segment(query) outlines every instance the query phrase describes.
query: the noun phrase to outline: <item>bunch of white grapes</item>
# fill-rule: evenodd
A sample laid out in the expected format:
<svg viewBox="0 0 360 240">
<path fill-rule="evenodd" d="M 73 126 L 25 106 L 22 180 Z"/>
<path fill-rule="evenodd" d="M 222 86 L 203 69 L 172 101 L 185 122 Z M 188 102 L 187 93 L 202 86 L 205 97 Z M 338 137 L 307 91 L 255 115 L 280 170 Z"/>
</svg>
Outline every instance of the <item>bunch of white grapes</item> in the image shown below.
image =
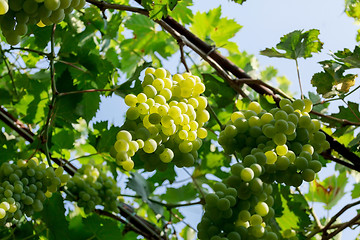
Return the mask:
<svg viewBox="0 0 360 240">
<path fill-rule="evenodd" d="M 309 182 L 314 180 L 315 174 L 321 170 L 322 165 L 319 159 L 319 154 L 330 147 L 325 135 L 320 130 L 320 121 L 310 118 L 309 113 L 312 108 L 312 102 L 306 99 L 292 101 L 283 98 L 279 104 L 280 108 L 275 108 L 267 112 L 261 108 L 259 104 L 255 102 L 250 103 L 247 110 L 234 112 L 224 130 L 220 132 L 218 141 L 226 153 L 230 154 L 237 153 L 237 156 L 241 157 L 241 161 L 231 166 L 231 176 L 220 183 L 214 186 L 215 193 L 211 193 L 206 196 L 205 213 L 201 222 L 198 227 L 199 232 L 198 236 L 202 240 L 231 239 L 262 239 L 275 240 L 279 237 L 268 224 L 274 216 L 272 190 L 271 184 L 275 182 L 297 187 L 301 185 L 303 181 Z M 288 239 L 297 239 L 291 233 Z M 235 203 L 231 196 L 235 195 L 236 191 Z"/>
<path fill-rule="evenodd" d="M 46 199 L 52 196 L 52 193 L 56 192 L 61 185 L 65 184 L 69 177 L 69 175 L 63 173 L 64 169 L 60 167 L 55 170 L 51 167 L 48 167 L 43 163 L 38 164 L 37 159 L 30 159 L 29 161 L 19 160 L 15 163 L 4 162 L 0 167 L 0 225 L 3 225 L 7 222 L 11 222 L 14 220 L 20 220 L 24 214 L 28 217 L 32 216 L 34 212 L 39 212 L 43 210 L 43 204 Z"/>
<path fill-rule="evenodd" d="M 0 0 L 0 27 L 3 34 L 9 44 L 14 45 L 18 44 L 21 40 L 21 36 L 25 35 L 28 31 L 28 26 L 37 24 L 40 27 L 51 25 L 63 21 L 65 17 L 65 15 L 70 13 L 75 9 L 79 9 L 83 8 L 86 2 L 85 0 Z"/>
<path fill-rule="evenodd" d="M 132 170 L 134 163 L 131 158 L 139 151 L 140 159 L 144 161 L 145 169 L 149 170 L 160 169 L 166 169 L 168 163 L 172 162 L 179 167 L 188 166 L 192 166 L 197 158 L 197 151 L 202 145 L 202 139 L 207 136 L 207 130 L 203 127 L 210 117 L 209 113 L 206 109 L 207 105 L 207 99 L 201 95 L 205 90 L 205 86 L 199 77 L 195 76 L 190 73 L 176 74 L 172 76 L 163 68 L 149 68 L 145 70 L 145 75 L 142 85 L 142 92 L 136 95 L 132 94 L 128 94 L 125 98 L 125 103 L 130 107 L 126 113 L 126 121 L 118 135 L 114 147 L 116 151 L 116 159 L 118 164 L 122 166 L 125 170 Z"/>
<path fill-rule="evenodd" d="M 85 212 L 89 213 L 94 210 L 96 205 L 102 205 L 104 209 L 109 211 L 118 212 L 117 203 L 120 193 L 120 189 L 117 185 L 115 181 L 111 176 L 107 176 L 106 172 L 102 170 L 102 166 L 100 165 L 86 164 L 81 167 L 71 179 L 67 182 L 66 187 L 67 191 L 72 194 L 68 195 L 69 200 L 72 200 L 76 201 L 79 207 L 83 207 Z"/>
</svg>

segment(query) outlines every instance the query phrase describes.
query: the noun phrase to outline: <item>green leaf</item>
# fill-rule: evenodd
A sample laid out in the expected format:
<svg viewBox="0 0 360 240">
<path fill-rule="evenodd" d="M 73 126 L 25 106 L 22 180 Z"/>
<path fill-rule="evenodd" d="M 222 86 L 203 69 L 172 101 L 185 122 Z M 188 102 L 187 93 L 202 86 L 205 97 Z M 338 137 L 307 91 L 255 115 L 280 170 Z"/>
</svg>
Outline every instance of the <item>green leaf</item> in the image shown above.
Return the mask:
<svg viewBox="0 0 360 240">
<path fill-rule="evenodd" d="M 125 83 L 121 84 L 119 88 L 115 91 L 116 94 L 124 98 L 127 94 L 131 93 L 134 94 L 139 94 L 142 89 L 141 83 L 139 79 L 140 79 L 140 75 L 142 71 L 152 65 L 151 64 L 150 62 L 144 62 L 144 63 L 138 66 L 137 67 L 135 71 L 132 75 Z M 133 86 L 133 87 L 130 86 L 134 85 Z M 135 81 L 135 85 L 134 83 Z"/>
<path fill-rule="evenodd" d="M 122 231 L 120 227 L 119 222 L 109 218 L 104 218 L 99 216 L 95 214 L 92 214 L 92 215 L 84 219 L 83 220 L 83 225 L 84 223 L 86 229 L 94 235 L 98 240 L 119 239 L 120 236 L 122 236 Z"/>
<path fill-rule="evenodd" d="M 261 80 L 265 81 L 269 81 L 273 79 L 272 78 L 276 77 L 276 76 L 278 72 L 279 71 L 272 66 L 270 66 L 268 67 L 264 70 L 261 73 Z M 282 87 L 281 89 L 283 89 Z"/>
<path fill-rule="evenodd" d="M 96 115 L 96 113 L 100 106 L 100 93 L 98 92 L 91 92 L 87 93 L 83 93 L 82 99 L 78 104 L 75 110 L 76 112 L 88 122 Z"/>
<path fill-rule="evenodd" d="M 181 238 L 185 240 L 190 240 L 195 239 L 196 235 L 196 233 L 191 227 L 187 226 L 185 226 L 182 230 L 180 234 Z"/>
<path fill-rule="evenodd" d="M 245 2 L 247 0 L 231 0 L 234 1 L 236 3 L 237 3 L 241 4 Z"/>
<path fill-rule="evenodd" d="M 320 32 L 316 29 L 312 29 L 307 31 L 303 32 L 303 30 L 296 30 L 288 34 L 287 34 L 280 38 L 280 43 L 276 44 L 276 48 L 280 50 L 284 50 L 286 52 L 280 52 L 274 48 L 267 48 L 259 53 L 263 55 L 270 57 L 276 57 L 292 59 L 305 58 L 312 57 L 312 53 L 317 53 L 321 51 L 323 43 L 319 40 L 318 36 Z"/>
<path fill-rule="evenodd" d="M 326 98 L 333 97 L 335 94 L 336 93 L 332 91 L 335 80 L 334 79 L 329 73 L 325 72 L 318 72 L 320 73 L 316 73 L 312 76 L 311 83 L 316 89 L 317 93 L 322 94 Z"/>
<path fill-rule="evenodd" d="M 221 5 L 220 7 L 213 9 L 206 13 L 202 13 L 198 12 L 194 15 L 192 27 L 191 25 L 190 30 L 200 38 L 206 41 L 211 45 L 215 44 L 216 46 L 223 47 L 231 51 L 238 52 L 237 46 L 235 49 L 233 44 L 228 40 L 234 37 L 237 32 L 243 27 L 234 21 L 235 20 L 225 18 L 221 18 Z"/>
<path fill-rule="evenodd" d="M 98 122 L 93 125 L 94 132 L 93 130 L 89 135 L 89 141 L 91 145 L 95 147 L 98 152 L 109 152 L 111 148 L 114 144 L 116 141 L 116 136 L 120 129 L 119 127 L 115 127 L 115 126 L 108 127 L 108 122 L 106 121 L 102 121 L 104 122 Z"/>
<path fill-rule="evenodd" d="M 352 199 L 359 198 L 360 196 L 360 183 L 355 183 L 352 191 L 351 194 Z"/>
<path fill-rule="evenodd" d="M 193 17 L 193 13 L 192 11 L 189 7 L 193 5 L 192 2 L 192 0 L 181 0 L 180 2 L 179 0 L 175 8 L 171 11 L 169 15 L 173 17 L 175 20 L 184 24 L 190 24 L 192 21 Z"/>
<path fill-rule="evenodd" d="M 63 127 L 65 128 L 55 128 L 53 131 L 53 135 L 51 139 L 51 142 L 56 148 L 60 150 L 63 149 L 71 149 L 73 148 L 73 144 L 75 140 L 74 130 L 67 128 Z"/>
<path fill-rule="evenodd" d="M 344 195 L 345 191 L 345 187 L 348 179 L 345 171 L 340 173 L 338 177 L 334 175 L 328 177 L 321 182 L 316 180 L 310 183 L 309 184 L 309 193 L 305 195 L 309 201 L 325 203 L 324 208 L 327 209 L 331 209 Z"/>
<path fill-rule="evenodd" d="M 339 106 L 339 112 L 335 114 L 330 115 L 332 116 L 341 119 L 345 119 L 349 121 L 358 122 L 360 122 L 360 117 L 359 104 L 354 102 L 349 101 L 347 107 L 341 106 Z"/>
<path fill-rule="evenodd" d="M 41 212 L 43 221 L 44 221 L 49 231 L 47 231 L 49 240 L 57 240 L 70 239 L 69 230 L 69 224 L 65 217 L 65 211 L 63 199 L 60 193 L 54 193 L 50 199 L 45 202 L 43 211 Z"/>
<path fill-rule="evenodd" d="M 149 196 L 151 192 L 150 189 L 149 185 L 145 178 L 143 178 L 143 176 L 136 172 L 131 172 L 131 177 L 128 182 L 126 186 L 133 190 L 137 193 L 137 194 L 141 196 L 144 203 L 147 203 L 152 210 L 157 214 L 161 214 L 162 215 L 164 210 L 161 205 L 155 203 L 149 200 Z"/>
<path fill-rule="evenodd" d="M 197 190 L 192 182 L 189 183 L 178 188 L 167 188 L 165 193 L 161 195 L 161 199 L 162 199 L 169 203 L 178 203 L 184 201 L 190 201 L 196 199 L 198 194 Z"/>
<path fill-rule="evenodd" d="M 338 61 L 344 63 L 349 68 L 360 68 L 360 48 L 359 46 L 355 46 L 355 48 L 353 52 L 352 52 L 348 49 L 345 48 L 343 51 L 339 51 L 334 54 L 335 56 L 334 58 Z"/>
</svg>

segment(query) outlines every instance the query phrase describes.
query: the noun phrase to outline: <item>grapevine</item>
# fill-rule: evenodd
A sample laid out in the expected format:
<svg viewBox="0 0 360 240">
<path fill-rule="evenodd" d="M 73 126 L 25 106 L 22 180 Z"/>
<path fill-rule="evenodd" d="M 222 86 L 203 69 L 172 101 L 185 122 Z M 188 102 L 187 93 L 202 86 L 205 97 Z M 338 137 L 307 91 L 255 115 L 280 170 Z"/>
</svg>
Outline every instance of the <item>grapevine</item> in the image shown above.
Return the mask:
<svg viewBox="0 0 360 240">
<path fill-rule="evenodd" d="M 231 176 L 224 180 L 224 183 L 216 183 L 213 188 L 214 192 L 206 195 L 205 213 L 198 227 L 200 239 L 278 239 L 278 235 L 272 228 L 270 224 L 274 216 L 272 189 L 271 184 L 275 182 L 297 187 L 304 181 L 310 182 L 314 180 L 315 174 L 321 170 L 321 165 L 318 154 L 328 149 L 329 145 L 320 129 L 320 124 L 318 120 L 310 118 L 309 113 L 312 108 L 312 102 L 308 100 L 296 100 L 292 103 L 286 99 L 282 99 L 279 104 L 281 108 L 274 108 L 267 112 L 261 108 L 257 102 L 251 102 L 247 110 L 234 112 L 224 130 L 220 132 L 218 140 L 226 153 L 231 154 L 237 153 L 242 161 L 231 166 Z"/>
<path fill-rule="evenodd" d="M 18 160 L 16 164 L 5 162 L 0 167 L 0 179 L 1 183 L 0 190 L 0 197 L 1 201 L 0 206 L 0 222 L 2 226 L 7 222 L 11 222 L 16 220 L 20 220 L 24 214 L 28 217 L 32 216 L 34 212 L 39 212 L 43 210 L 43 204 L 46 199 L 51 197 L 53 192 L 57 192 L 60 186 L 66 183 L 69 178 L 69 175 L 63 173 L 64 169 L 60 167 L 55 170 L 51 167 L 48 167 L 43 163 L 38 164 L 37 159 L 31 159 L 28 161 Z"/>
<path fill-rule="evenodd" d="M 125 103 L 130 107 L 126 113 L 126 120 L 121 131 L 117 135 L 117 140 L 114 145 L 115 152 L 114 155 L 118 164 L 128 171 L 134 167 L 134 163 L 131 158 L 138 152 L 141 160 L 143 161 L 146 169 L 151 171 L 157 168 L 160 170 L 165 170 L 168 163 L 172 162 L 178 167 L 185 167 L 192 166 L 197 158 L 197 151 L 202 145 L 202 139 L 207 136 L 207 130 L 203 127 L 210 117 L 209 113 L 206 109 L 207 103 L 207 99 L 200 95 L 205 91 L 205 87 L 200 78 L 189 73 L 171 75 L 163 68 L 149 68 L 145 70 L 145 75 L 142 85 L 143 91 L 137 95 L 129 94 L 125 97 Z"/>
</svg>

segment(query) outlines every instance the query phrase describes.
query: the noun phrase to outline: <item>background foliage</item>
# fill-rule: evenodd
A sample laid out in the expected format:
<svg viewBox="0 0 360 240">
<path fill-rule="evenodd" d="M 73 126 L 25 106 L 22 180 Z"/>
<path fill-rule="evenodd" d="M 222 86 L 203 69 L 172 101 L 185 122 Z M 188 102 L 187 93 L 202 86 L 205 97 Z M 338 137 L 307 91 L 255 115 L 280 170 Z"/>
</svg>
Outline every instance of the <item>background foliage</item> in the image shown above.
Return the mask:
<svg viewBox="0 0 360 240">
<path fill-rule="evenodd" d="M 222 148 L 216 143 L 217 135 L 234 110 L 246 108 L 250 100 L 258 100 L 264 109 L 271 109 L 280 98 L 293 98 L 289 88 L 290 80 L 277 75 L 277 70 L 270 66 L 260 71 L 254 56 L 240 49 L 232 39 L 242 28 L 240 24 L 222 15 L 221 6 L 206 12 L 192 12 L 192 0 L 171 1 L 165 0 L 131 2 L 124 0 L 104 1 L 88 0 L 85 7 L 66 16 L 62 23 L 42 28 L 31 26 L 19 45 L 9 46 L 2 35 L 0 54 L 0 118 L 0 163 L 37 157 L 43 161 L 52 161 L 58 165 L 65 165 L 72 176 L 76 169 L 69 162 L 78 167 L 89 162 L 106 165 L 108 172 L 121 186 L 121 199 L 118 204 L 120 210 L 118 214 L 103 211 L 101 207 L 88 215 L 66 197 L 66 193 L 56 194 L 47 201 L 42 212 L 29 219 L 12 227 L 1 227 L 1 238 L 26 239 L 133 239 L 137 238 L 160 239 L 194 239 L 197 226 L 187 224 L 186 211 L 187 206 L 204 204 L 204 197 L 216 180 L 228 178 L 230 164 L 235 161 L 224 154 Z M 354 71 L 360 67 L 360 50 L 357 45 L 349 49 L 334 49 L 334 54 L 320 62 L 322 71 L 313 75 L 311 82 L 317 93 L 300 93 L 314 102 L 314 110 L 310 116 L 321 120 L 332 149 L 323 153 L 321 159 L 323 166 L 336 161 L 336 168 L 328 178 L 310 183 L 307 193 L 284 186 L 277 186 L 274 190 L 276 219 L 282 231 L 289 229 L 297 230 L 299 239 L 338 239 L 344 228 L 358 227 L 360 216 L 357 212 L 360 193 L 359 175 L 360 167 L 360 115 L 359 102 L 347 101 L 348 96 L 359 96 L 359 84 Z M 209 134 L 202 146 L 194 167 L 179 169 L 170 168 L 165 171 L 144 172 L 142 163 L 135 158 L 135 169 L 129 173 L 118 167 L 109 152 L 121 127 L 112 125 L 111 119 L 99 122 L 93 121 L 102 102 L 115 94 L 123 97 L 128 93 L 140 93 L 143 70 L 149 66 L 166 68 L 170 61 L 176 64 L 178 72 L 188 70 L 202 78 L 207 88 L 205 94 L 213 112 L 207 127 Z M 321 51 L 324 41 L 316 28 L 284 33 L 275 47 L 265 45 L 262 55 L 285 58 L 295 62 L 298 67 L 298 58 L 310 58 L 313 54 Z M 337 215 L 318 219 L 311 202 L 322 202 L 326 209 L 332 209 L 344 195 L 345 186 L 350 184 L 353 201 L 340 210 Z M 345 13 L 358 22 L 360 3 L 355 1 L 345 1 Z M 350 208 L 355 214 L 343 223 L 336 221 L 341 214 Z M 343 104 L 331 115 L 328 110 L 335 101 Z M 246 8 L 246 1 L 234 1 L 242 6 Z M 114 111 L 126 112 L 117 106 L 113 106 Z M 353 238 L 359 237 L 355 229 Z"/>
</svg>

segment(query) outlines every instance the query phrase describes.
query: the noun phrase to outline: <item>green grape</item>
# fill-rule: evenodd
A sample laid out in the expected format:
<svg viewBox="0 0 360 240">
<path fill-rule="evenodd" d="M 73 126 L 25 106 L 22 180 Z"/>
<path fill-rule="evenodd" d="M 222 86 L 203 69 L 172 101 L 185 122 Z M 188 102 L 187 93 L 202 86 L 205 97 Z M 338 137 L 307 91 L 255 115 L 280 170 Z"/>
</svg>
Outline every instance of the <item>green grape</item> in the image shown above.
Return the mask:
<svg viewBox="0 0 360 240">
<path fill-rule="evenodd" d="M 230 202 L 229 200 L 225 198 L 222 198 L 218 200 L 217 203 L 217 208 L 222 211 L 225 211 L 229 209 L 230 207 Z"/>
<path fill-rule="evenodd" d="M 162 79 L 166 77 L 167 73 L 165 69 L 163 68 L 159 68 L 155 70 L 154 75 L 158 78 Z"/>
<path fill-rule="evenodd" d="M 251 226 L 259 225 L 261 224 L 263 220 L 261 216 L 257 214 L 253 214 L 250 218 L 250 220 L 249 221 Z"/>
<path fill-rule="evenodd" d="M 172 150 L 168 148 L 165 148 L 163 152 L 159 155 L 161 161 L 165 163 L 167 163 L 171 162 L 174 157 L 174 154 Z"/>
<path fill-rule="evenodd" d="M 125 171 L 131 171 L 129 170 L 133 169 L 134 165 L 134 162 L 130 159 L 125 160 L 127 161 L 123 161 L 121 165 Z"/>
<path fill-rule="evenodd" d="M 266 153 L 265 151 L 265 155 L 267 159 L 266 162 L 268 164 L 272 164 L 276 162 L 277 158 L 277 156 L 275 152 L 271 151 L 267 151 Z"/>
<path fill-rule="evenodd" d="M 258 202 L 254 209 L 255 209 L 255 212 L 261 216 L 263 217 L 267 215 L 269 213 L 269 209 L 268 205 L 264 202 Z"/>
<path fill-rule="evenodd" d="M 157 148 L 157 144 L 155 140 L 153 139 L 146 139 L 148 140 L 144 141 L 144 145 L 143 150 L 147 153 L 151 153 L 155 152 L 156 148 Z"/>
<path fill-rule="evenodd" d="M 44 3 L 45 7 L 52 11 L 53 11 L 57 10 L 60 6 L 60 0 L 44 0 Z"/>
<path fill-rule="evenodd" d="M 281 133 L 278 133 L 274 135 L 273 140 L 275 144 L 279 146 L 280 145 L 285 145 L 287 140 L 287 138 L 285 134 Z"/>
<path fill-rule="evenodd" d="M 283 108 L 283 107 L 287 105 L 291 105 L 293 103 L 288 99 L 284 98 L 280 100 L 279 105 L 282 110 Z"/>
<path fill-rule="evenodd" d="M 296 99 L 292 104 L 292 105 L 294 109 L 299 109 L 297 110 L 303 111 L 305 107 L 305 103 L 301 100 L 300 99 Z"/>
<path fill-rule="evenodd" d="M 311 169 L 304 169 L 302 173 L 301 174 L 301 175 L 305 181 L 310 182 L 314 180 L 315 178 L 315 172 Z"/>
<path fill-rule="evenodd" d="M 306 158 L 302 157 L 297 157 L 294 162 L 295 166 L 300 170 L 304 170 L 307 169 L 308 165 L 308 162 Z"/>
<path fill-rule="evenodd" d="M 241 171 L 241 175 L 240 175 L 242 179 L 243 180 L 247 182 L 251 181 L 254 177 L 254 173 L 252 169 L 250 168 L 245 168 Z"/>
</svg>

